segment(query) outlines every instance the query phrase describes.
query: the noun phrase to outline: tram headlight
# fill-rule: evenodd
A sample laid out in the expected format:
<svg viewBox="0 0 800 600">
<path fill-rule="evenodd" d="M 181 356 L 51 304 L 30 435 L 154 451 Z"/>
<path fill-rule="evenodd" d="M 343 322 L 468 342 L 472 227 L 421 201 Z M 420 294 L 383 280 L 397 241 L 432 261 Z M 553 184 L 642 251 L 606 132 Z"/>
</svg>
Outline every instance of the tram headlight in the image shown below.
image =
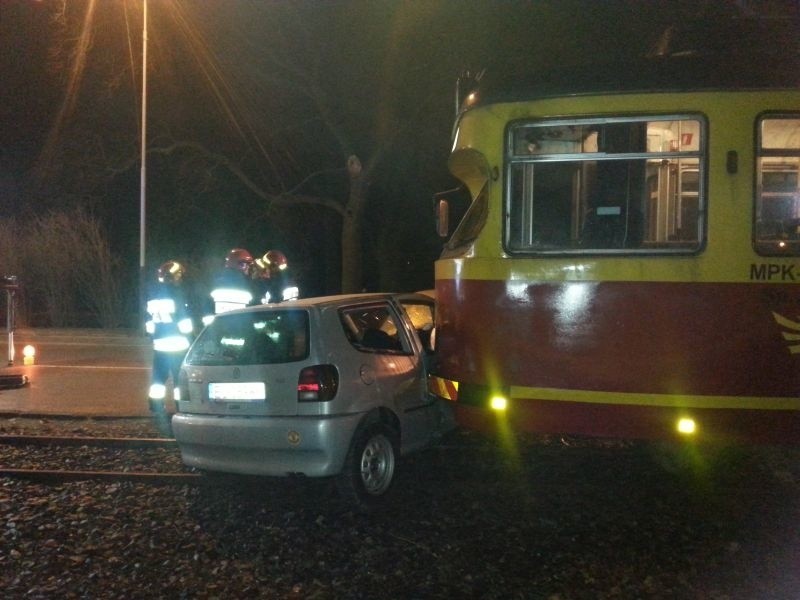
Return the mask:
<svg viewBox="0 0 800 600">
<path fill-rule="evenodd" d="M 499 412 L 507 411 L 508 406 L 508 400 L 505 396 L 499 395 L 495 395 L 491 397 L 489 404 L 492 410 Z"/>
<path fill-rule="evenodd" d="M 697 425 L 693 418 L 683 417 L 678 420 L 676 426 L 677 430 L 680 434 L 687 435 L 691 435 L 695 434 L 697 429 Z"/>
</svg>

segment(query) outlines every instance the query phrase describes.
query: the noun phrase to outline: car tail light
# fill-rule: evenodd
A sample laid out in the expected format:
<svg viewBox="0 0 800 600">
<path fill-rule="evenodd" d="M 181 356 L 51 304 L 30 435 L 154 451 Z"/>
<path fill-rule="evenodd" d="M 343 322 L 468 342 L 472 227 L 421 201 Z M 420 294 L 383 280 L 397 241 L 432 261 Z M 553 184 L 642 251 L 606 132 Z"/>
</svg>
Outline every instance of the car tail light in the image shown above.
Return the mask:
<svg viewBox="0 0 800 600">
<path fill-rule="evenodd" d="M 338 389 L 338 372 L 334 365 L 317 365 L 304 368 L 300 373 L 298 380 L 297 390 L 298 394 L 298 402 L 323 402 L 328 401 L 334 398 Z"/>
</svg>

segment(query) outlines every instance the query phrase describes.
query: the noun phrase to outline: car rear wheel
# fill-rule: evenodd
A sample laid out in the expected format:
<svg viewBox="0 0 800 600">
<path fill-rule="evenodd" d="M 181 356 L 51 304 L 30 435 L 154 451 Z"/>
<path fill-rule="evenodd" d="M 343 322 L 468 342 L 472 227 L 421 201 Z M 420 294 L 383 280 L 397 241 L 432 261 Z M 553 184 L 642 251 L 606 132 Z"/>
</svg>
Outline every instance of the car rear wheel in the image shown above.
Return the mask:
<svg viewBox="0 0 800 600">
<path fill-rule="evenodd" d="M 337 477 L 337 486 L 341 495 L 349 502 L 361 509 L 369 511 L 379 505 L 393 485 L 398 452 L 398 434 L 384 423 L 374 423 L 358 432 L 354 437 L 341 474 Z"/>
</svg>

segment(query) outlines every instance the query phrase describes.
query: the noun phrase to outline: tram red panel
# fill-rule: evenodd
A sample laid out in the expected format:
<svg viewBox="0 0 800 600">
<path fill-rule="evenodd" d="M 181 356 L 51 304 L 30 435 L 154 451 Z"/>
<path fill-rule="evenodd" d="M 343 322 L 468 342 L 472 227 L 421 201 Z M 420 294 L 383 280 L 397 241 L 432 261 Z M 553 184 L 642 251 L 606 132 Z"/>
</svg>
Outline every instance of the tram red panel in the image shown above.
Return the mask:
<svg viewBox="0 0 800 600">
<path fill-rule="evenodd" d="M 800 322 L 800 310 L 794 285 L 738 283 L 602 282 L 528 283 L 464 279 L 436 281 L 439 306 L 437 341 L 443 376 L 465 382 L 634 393 L 778 397 L 796 397 L 800 391 L 800 353 L 794 355 L 775 314 Z"/>
</svg>

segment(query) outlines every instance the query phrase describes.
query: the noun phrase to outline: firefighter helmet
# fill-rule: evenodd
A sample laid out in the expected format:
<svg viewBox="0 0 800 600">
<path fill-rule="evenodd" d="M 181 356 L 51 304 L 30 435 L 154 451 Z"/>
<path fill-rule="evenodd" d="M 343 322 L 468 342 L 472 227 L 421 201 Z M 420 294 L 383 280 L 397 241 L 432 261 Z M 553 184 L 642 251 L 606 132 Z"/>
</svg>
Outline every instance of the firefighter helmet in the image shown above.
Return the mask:
<svg viewBox="0 0 800 600">
<path fill-rule="evenodd" d="M 288 262 L 286 257 L 280 250 L 270 250 L 264 254 L 262 261 L 267 269 L 272 272 L 283 271 L 288 267 Z"/>
<path fill-rule="evenodd" d="M 247 275 L 253 262 L 253 257 L 246 249 L 234 248 L 229 251 L 225 259 L 225 268 L 237 270 Z"/>
<path fill-rule="evenodd" d="M 179 283 L 182 279 L 185 273 L 185 267 L 180 263 L 174 260 L 165 261 L 158 269 L 157 274 L 158 281 L 162 283 Z"/>
</svg>

